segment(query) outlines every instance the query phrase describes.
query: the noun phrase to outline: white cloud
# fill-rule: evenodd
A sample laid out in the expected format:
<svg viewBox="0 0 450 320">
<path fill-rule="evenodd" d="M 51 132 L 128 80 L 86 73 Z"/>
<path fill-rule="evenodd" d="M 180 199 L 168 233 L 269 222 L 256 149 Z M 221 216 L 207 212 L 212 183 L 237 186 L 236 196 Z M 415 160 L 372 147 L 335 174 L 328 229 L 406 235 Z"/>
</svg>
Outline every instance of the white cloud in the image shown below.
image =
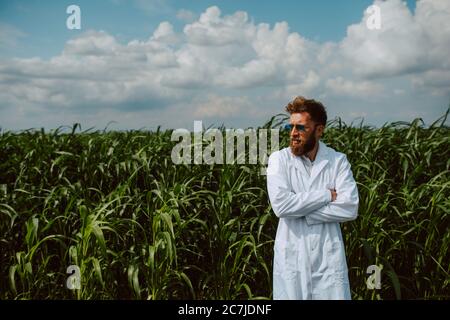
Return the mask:
<svg viewBox="0 0 450 320">
<path fill-rule="evenodd" d="M 270 60 L 264 60 L 256 59 L 248 62 L 240 67 L 232 67 L 227 69 L 222 76 L 216 79 L 216 83 L 221 86 L 222 85 L 231 88 L 244 88 L 258 86 L 273 83 L 275 80 L 277 68 L 275 63 Z"/>
<path fill-rule="evenodd" d="M 366 25 L 367 13 L 360 23 L 348 26 L 347 35 L 340 45 L 341 52 L 348 64 L 353 66 L 353 71 L 357 74 L 367 77 L 382 77 L 418 73 L 431 69 L 450 68 L 450 2 L 445 0 L 426 0 L 418 1 L 415 16 L 409 11 L 405 3 L 400 0 L 394 0 L 386 1 L 376 0 L 374 4 L 380 7 L 381 21 L 381 30 L 369 30 Z"/>
<path fill-rule="evenodd" d="M 354 97 L 369 98 L 377 95 L 383 92 L 383 87 L 379 84 L 368 81 L 363 81 L 355 82 L 350 80 L 346 80 L 340 76 L 336 78 L 327 80 L 326 83 L 326 87 L 332 91 L 335 94 L 339 96 L 347 96 Z"/>
<path fill-rule="evenodd" d="M 181 9 L 177 11 L 176 17 L 180 20 L 184 22 L 190 23 L 196 20 L 196 14 L 193 12 L 189 10 L 183 9 Z"/>
<path fill-rule="evenodd" d="M 450 2 L 442 0 L 421 0 L 414 15 L 398 0 L 374 1 L 382 10 L 382 30 L 368 30 L 363 16 L 359 23 L 349 26 L 346 37 L 340 42 L 317 43 L 290 31 L 288 22 L 279 22 L 271 26 L 265 23 L 255 24 L 243 10 L 230 15 L 223 15 L 218 7 L 210 7 L 195 20 L 186 24 L 181 32 L 176 32 L 169 22 L 163 20 L 146 41 L 133 40 L 125 44 L 118 41 L 114 36 L 103 31 L 90 30 L 68 41 L 60 55 L 47 59 L 11 59 L 0 61 L 0 117 L 5 120 L 4 112 L 18 109 L 8 120 L 11 125 L 28 123 L 34 126 L 33 121 L 39 119 L 36 114 L 52 113 L 52 120 L 64 110 L 64 119 L 84 119 L 90 123 L 100 114 L 127 115 L 124 123 L 140 123 L 139 114 L 170 125 L 193 121 L 193 117 L 225 119 L 246 124 L 282 112 L 285 104 L 293 97 L 299 95 L 321 99 L 339 112 L 344 112 L 346 116 L 359 115 L 374 116 L 369 109 L 375 105 L 383 105 L 389 111 L 389 99 L 395 99 L 396 115 L 416 106 L 417 110 L 408 114 L 424 113 L 435 119 L 438 108 L 418 108 L 424 99 L 438 105 L 450 97 Z M 138 1 L 137 5 L 159 5 L 162 1 L 148 2 Z M 178 11 L 179 19 L 187 18 L 188 12 Z M 19 117 L 30 118 L 28 122 Z"/>
<path fill-rule="evenodd" d="M 221 12 L 219 8 L 215 6 L 209 8 L 203 13 L 201 15 L 198 21 L 189 24 L 184 27 L 184 32 L 188 38 L 188 42 L 195 45 L 206 46 L 225 46 L 223 45 L 246 43 L 252 35 L 252 31 L 247 27 L 251 26 L 247 23 L 248 17 L 246 12 L 239 11 L 230 16 L 221 17 Z"/>
<path fill-rule="evenodd" d="M 450 5 L 450 1 L 444 0 L 422 0 L 417 2 L 417 5 L 415 19 L 418 24 L 426 35 L 428 39 L 428 43 L 422 43 L 420 49 L 428 52 L 429 59 L 434 66 L 440 68 L 450 69 Z"/>
<path fill-rule="evenodd" d="M 422 94 L 425 94 L 431 90 L 433 95 L 444 96 L 450 96 L 450 72 L 447 70 L 430 70 L 417 76 L 412 77 L 412 81 L 413 85 L 416 89 L 419 89 Z"/>
<path fill-rule="evenodd" d="M 297 96 L 301 95 L 304 96 L 312 96 L 316 89 L 318 89 L 321 82 L 320 76 L 313 70 L 310 70 L 306 75 L 302 73 L 302 78 L 298 81 L 289 82 L 284 88 L 275 92 L 276 96 L 281 99 L 287 99 L 291 100 Z"/>
<path fill-rule="evenodd" d="M 196 108 L 195 106 L 194 114 L 197 119 L 203 119 L 208 118 L 221 119 L 233 117 L 236 117 L 237 114 L 248 116 L 253 116 L 257 114 L 257 109 L 250 101 L 247 97 L 224 97 L 216 95 L 208 95 L 206 101 L 200 102 Z"/>
<path fill-rule="evenodd" d="M 151 39 L 157 41 L 161 43 L 171 44 L 175 44 L 179 41 L 178 37 L 175 33 L 173 27 L 169 22 L 165 21 L 160 23 L 156 30 L 155 30 Z"/>
<path fill-rule="evenodd" d="M 103 31 L 99 31 L 99 32 L 91 30 L 78 37 L 68 41 L 66 45 L 64 50 L 64 54 L 69 55 L 84 55 L 88 56 L 90 55 L 95 56 L 110 55 L 114 53 L 118 48 L 118 44 L 113 36 L 110 35 Z"/>
<path fill-rule="evenodd" d="M 354 66 L 354 72 L 367 76 L 383 76 L 409 72 L 418 68 L 424 60 L 426 50 L 417 50 L 420 46 L 426 42 L 426 38 L 420 26 L 415 22 L 413 17 L 405 4 L 398 0 L 392 0 L 384 2 L 375 1 L 375 4 L 380 7 L 381 20 L 382 24 L 380 30 L 372 30 L 367 28 L 366 21 L 368 14 L 366 13 L 362 22 L 348 27 L 347 36 L 341 44 L 342 55 L 349 60 Z"/>
</svg>

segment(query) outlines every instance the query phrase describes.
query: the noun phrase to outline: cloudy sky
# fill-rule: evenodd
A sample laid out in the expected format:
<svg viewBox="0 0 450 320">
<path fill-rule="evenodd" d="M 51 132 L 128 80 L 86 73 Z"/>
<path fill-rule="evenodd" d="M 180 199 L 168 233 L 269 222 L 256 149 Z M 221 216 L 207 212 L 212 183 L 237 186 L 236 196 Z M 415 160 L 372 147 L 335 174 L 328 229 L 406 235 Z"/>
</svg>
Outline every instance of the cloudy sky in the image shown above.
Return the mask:
<svg viewBox="0 0 450 320">
<path fill-rule="evenodd" d="M 327 108 L 330 120 L 339 115 L 346 122 L 356 121 L 378 126 L 384 123 L 421 117 L 429 124 L 444 114 L 450 102 L 450 0 L 387 1 L 355 0 L 330 1 L 182 0 L 84 0 L 62 1 L 13 0 L 0 2 L 0 126 L 4 131 L 43 127 L 50 129 L 79 122 L 83 128 L 93 127 L 102 129 L 112 120 L 111 129 L 168 128 L 193 128 L 193 120 L 202 120 L 204 124 L 240 128 L 261 125 L 272 116 L 283 111 L 284 106 L 295 96 L 300 95 L 321 100 Z M 66 8 L 73 3 L 81 8 L 81 30 L 68 30 Z M 380 7 L 381 29 L 369 29 L 366 22 L 371 13 L 365 11 L 371 4 Z"/>
</svg>

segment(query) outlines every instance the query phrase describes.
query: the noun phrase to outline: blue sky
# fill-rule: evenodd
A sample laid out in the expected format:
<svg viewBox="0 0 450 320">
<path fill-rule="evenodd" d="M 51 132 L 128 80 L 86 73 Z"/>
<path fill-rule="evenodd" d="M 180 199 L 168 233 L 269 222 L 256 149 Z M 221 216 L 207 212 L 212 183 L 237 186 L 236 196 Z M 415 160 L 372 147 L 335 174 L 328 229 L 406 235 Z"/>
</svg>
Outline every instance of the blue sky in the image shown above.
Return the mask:
<svg viewBox="0 0 450 320">
<path fill-rule="evenodd" d="M 36 56 L 48 58 L 59 53 L 67 40 L 86 29 L 103 30 L 118 37 L 121 41 L 128 41 L 132 39 L 146 39 L 161 21 L 169 21 L 180 31 L 183 26 L 183 22 L 175 16 L 180 9 L 188 10 L 198 16 L 207 8 L 215 5 L 219 7 L 224 14 L 231 14 L 240 10 L 246 11 L 256 24 L 262 22 L 272 24 L 281 21 L 288 21 L 291 31 L 298 32 L 310 39 L 322 42 L 327 41 L 338 41 L 345 36 L 346 28 L 349 24 L 358 22 L 361 18 L 361 13 L 373 2 L 369 0 L 349 0 L 335 1 L 331 0 L 317 1 L 277 1 L 233 0 L 211 1 L 199 0 L 167 1 L 85 0 L 71 1 L 12 0 L 0 2 L 0 21 L 15 27 L 24 33 L 19 44 L 12 48 L 3 48 L 0 55 L 10 57 L 27 57 Z M 64 26 L 67 17 L 66 8 L 72 4 L 77 4 L 82 10 L 82 30 L 69 30 Z M 407 4 L 412 11 L 415 7 L 415 0 L 407 0 Z"/>
<path fill-rule="evenodd" d="M 389 121 L 410 120 L 419 116 L 429 123 L 444 113 L 450 100 L 450 2 L 445 0 L 423 0 L 416 5 L 415 1 L 387 0 L 304 1 L 208 0 L 183 1 L 167 0 L 40 1 L 34 0 L 0 1 L 0 127 L 12 130 L 39 127 L 53 128 L 78 122 L 90 126 L 102 127 L 110 121 L 117 121 L 117 128 L 191 127 L 193 120 L 203 120 L 205 124 L 245 127 L 261 124 L 269 117 L 282 111 L 283 106 L 298 94 L 321 100 L 327 106 L 330 118 L 340 116 L 347 121 L 363 118 L 368 124 L 379 125 Z M 66 25 L 66 7 L 76 3 L 81 9 L 82 30 L 67 30 Z M 365 9 L 374 4 L 381 8 L 382 29 L 376 31 L 367 29 Z"/>
</svg>

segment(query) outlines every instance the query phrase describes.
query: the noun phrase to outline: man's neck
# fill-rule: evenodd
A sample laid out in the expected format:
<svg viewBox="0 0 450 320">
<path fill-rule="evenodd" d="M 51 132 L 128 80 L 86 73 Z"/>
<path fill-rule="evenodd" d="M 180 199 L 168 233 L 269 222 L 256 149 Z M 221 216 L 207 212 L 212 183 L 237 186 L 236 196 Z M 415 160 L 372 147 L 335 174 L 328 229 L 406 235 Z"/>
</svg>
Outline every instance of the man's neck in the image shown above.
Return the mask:
<svg viewBox="0 0 450 320">
<path fill-rule="evenodd" d="M 311 151 L 306 154 L 306 155 L 312 162 L 315 161 L 316 156 L 318 151 L 319 146 L 319 142 L 317 141 L 315 146 Z"/>
</svg>

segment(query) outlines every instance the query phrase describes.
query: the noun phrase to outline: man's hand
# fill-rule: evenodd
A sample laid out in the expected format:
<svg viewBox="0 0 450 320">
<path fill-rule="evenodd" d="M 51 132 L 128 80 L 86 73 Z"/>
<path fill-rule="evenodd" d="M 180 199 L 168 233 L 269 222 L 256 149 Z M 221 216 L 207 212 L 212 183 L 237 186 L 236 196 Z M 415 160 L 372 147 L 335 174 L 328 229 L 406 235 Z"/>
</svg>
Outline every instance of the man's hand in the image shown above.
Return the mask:
<svg viewBox="0 0 450 320">
<path fill-rule="evenodd" d="M 331 202 L 332 200 L 332 202 L 336 200 L 337 196 L 336 190 L 334 189 L 330 189 L 330 190 L 332 197 Z"/>
</svg>

